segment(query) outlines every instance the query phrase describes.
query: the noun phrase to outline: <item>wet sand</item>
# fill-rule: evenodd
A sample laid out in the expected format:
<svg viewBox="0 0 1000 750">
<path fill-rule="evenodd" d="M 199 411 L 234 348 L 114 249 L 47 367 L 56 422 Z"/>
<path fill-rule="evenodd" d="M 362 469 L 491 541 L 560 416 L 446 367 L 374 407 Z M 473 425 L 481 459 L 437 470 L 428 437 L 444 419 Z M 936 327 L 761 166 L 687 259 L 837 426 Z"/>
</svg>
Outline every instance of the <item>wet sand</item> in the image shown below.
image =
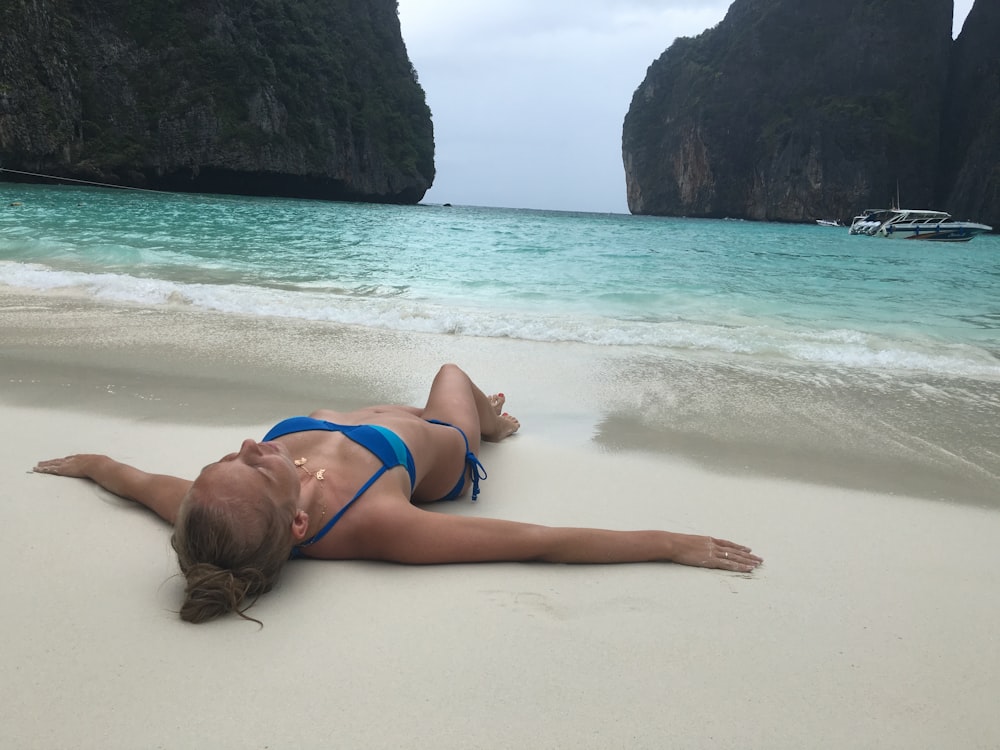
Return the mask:
<svg viewBox="0 0 1000 750">
<path fill-rule="evenodd" d="M 1000 692 L 993 592 L 999 588 L 993 546 L 999 534 L 989 384 L 973 384 L 963 431 L 934 411 L 958 402 L 954 383 L 944 393 L 930 384 L 819 383 L 812 372 L 768 382 L 750 366 L 661 359 L 573 346 L 415 335 L 198 313 L 186 308 L 152 310 L 10 291 L 0 296 L 0 415 L 6 428 L 2 496 L 4 625 L 0 697 L 8 708 L 0 739 L 4 747 L 314 747 L 324 745 L 462 748 L 569 747 L 995 747 L 1000 737 L 992 696 Z M 723 536 L 752 546 L 767 562 L 750 576 L 659 564 L 600 566 L 506 564 L 409 567 L 385 564 L 297 561 L 253 610 L 265 628 L 232 617 L 195 627 L 177 618 L 181 586 L 165 523 L 81 480 L 31 474 L 35 460 L 77 452 L 102 452 L 152 471 L 186 476 L 284 417 L 326 405 L 348 408 L 371 402 L 419 403 L 438 364 L 457 361 L 488 391 L 503 390 L 524 432 L 482 452 L 489 476 L 478 504 L 461 501 L 435 510 L 559 525 L 670 529 Z"/>
</svg>

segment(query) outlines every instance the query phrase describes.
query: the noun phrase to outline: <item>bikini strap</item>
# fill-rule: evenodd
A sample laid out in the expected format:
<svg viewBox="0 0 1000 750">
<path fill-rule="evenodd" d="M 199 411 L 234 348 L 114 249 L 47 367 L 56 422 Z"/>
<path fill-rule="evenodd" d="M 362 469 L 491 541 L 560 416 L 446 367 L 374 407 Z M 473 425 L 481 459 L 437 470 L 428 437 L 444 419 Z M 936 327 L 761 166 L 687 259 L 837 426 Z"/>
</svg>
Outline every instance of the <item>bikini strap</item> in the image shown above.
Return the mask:
<svg viewBox="0 0 1000 750">
<path fill-rule="evenodd" d="M 430 423 L 449 427 L 458 431 L 463 438 L 466 450 L 465 462 L 471 476 L 472 483 L 471 501 L 476 502 L 480 491 L 479 481 L 488 477 L 484 467 L 476 455 L 471 451 L 468 439 L 464 431 L 456 425 L 434 419 L 425 420 Z M 454 499 L 463 487 L 465 469 L 454 491 L 442 499 L 449 500 Z"/>
<path fill-rule="evenodd" d="M 300 550 L 317 542 L 323 538 L 333 527 L 350 507 L 354 503 L 365 493 L 365 491 L 387 471 L 389 467 L 384 463 L 361 488 L 357 492 L 354 497 L 345 504 L 315 535 L 308 540 L 298 545 L 292 549 Z"/>
</svg>

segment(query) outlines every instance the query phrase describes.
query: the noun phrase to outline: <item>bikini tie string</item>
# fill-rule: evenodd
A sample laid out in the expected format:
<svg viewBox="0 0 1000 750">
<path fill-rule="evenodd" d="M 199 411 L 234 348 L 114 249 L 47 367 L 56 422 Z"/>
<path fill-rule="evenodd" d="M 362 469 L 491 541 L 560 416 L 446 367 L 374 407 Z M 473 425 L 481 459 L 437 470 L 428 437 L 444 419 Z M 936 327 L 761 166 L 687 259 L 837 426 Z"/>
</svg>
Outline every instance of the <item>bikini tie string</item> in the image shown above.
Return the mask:
<svg viewBox="0 0 1000 750">
<path fill-rule="evenodd" d="M 469 467 L 472 480 L 472 487 L 471 500 L 476 502 L 480 491 L 479 484 L 480 480 L 488 477 L 487 472 L 478 458 L 475 454 L 469 451 L 466 456 L 466 460 Z"/>
</svg>

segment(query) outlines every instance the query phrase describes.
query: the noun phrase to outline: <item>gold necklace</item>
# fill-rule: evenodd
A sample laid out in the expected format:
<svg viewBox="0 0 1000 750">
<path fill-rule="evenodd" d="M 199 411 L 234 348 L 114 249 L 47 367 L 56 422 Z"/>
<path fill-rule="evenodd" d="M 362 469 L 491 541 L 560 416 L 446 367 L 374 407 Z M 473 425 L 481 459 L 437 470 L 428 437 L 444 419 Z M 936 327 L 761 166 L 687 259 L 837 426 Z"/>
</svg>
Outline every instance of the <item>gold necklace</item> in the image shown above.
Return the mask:
<svg viewBox="0 0 1000 750">
<path fill-rule="evenodd" d="M 300 468 L 308 475 L 314 478 L 318 481 L 322 482 L 324 479 L 325 468 L 320 469 L 315 472 L 310 471 L 305 465 L 308 459 L 304 457 L 293 460 L 293 462 L 296 467 Z M 321 512 L 318 521 L 321 523 L 326 513 L 326 504 L 321 500 Z"/>
<path fill-rule="evenodd" d="M 305 473 L 319 481 L 323 481 L 324 478 L 325 468 L 320 469 L 315 472 L 310 471 L 305 465 L 308 459 L 303 457 L 294 460 L 294 465 L 302 469 Z"/>
</svg>

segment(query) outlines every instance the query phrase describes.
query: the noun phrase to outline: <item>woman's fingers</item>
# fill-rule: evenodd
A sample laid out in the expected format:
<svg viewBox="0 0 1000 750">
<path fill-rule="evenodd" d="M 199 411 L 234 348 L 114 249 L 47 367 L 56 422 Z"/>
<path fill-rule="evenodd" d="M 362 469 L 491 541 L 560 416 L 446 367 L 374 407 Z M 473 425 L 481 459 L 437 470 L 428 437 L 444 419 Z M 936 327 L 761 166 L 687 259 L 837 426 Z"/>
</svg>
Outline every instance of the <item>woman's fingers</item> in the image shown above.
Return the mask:
<svg viewBox="0 0 1000 750">
<path fill-rule="evenodd" d="M 752 553 L 750 548 L 730 541 L 706 536 L 686 535 L 681 537 L 683 542 L 674 561 L 682 564 L 741 572 L 750 572 L 763 562 L 762 558 Z"/>
<path fill-rule="evenodd" d="M 750 548 L 727 540 L 709 538 L 711 549 L 710 559 L 715 563 L 712 567 L 743 572 L 747 572 L 759 566 L 764 561 L 760 556 L 753 554 Z"/>
<path fill-rule="evenodd" d="M 78 477 L 87 477 L 86 468 L 90 455 L 75 454 L 69 456 L 39 461 L 33 469 L 33 472 L 53 474 L 61 476 Z"/>
</svg>

